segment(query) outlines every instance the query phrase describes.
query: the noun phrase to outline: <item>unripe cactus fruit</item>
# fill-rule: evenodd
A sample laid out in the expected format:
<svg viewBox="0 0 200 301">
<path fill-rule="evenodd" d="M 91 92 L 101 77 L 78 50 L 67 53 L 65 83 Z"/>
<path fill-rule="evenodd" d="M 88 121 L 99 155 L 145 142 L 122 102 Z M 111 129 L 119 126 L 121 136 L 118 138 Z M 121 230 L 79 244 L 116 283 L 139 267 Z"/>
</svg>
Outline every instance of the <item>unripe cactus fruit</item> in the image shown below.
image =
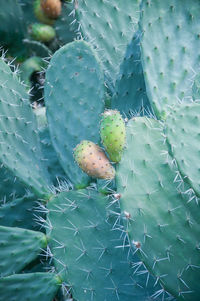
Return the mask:
<svg viewBox="0 0 200 301">
<path fill-rule="evenodd" d="M 57 19 L 61 13 L 61 7 L 62 9 L 61 2 L 60 0 L 41 0 L 41 5 L 43 12 L 44 10 L 45 15 L 51 19 Z"/>
<path fill-rule="evenodd" d="M 92 142 L 85 140 L 84 140 L 79 144 L 78 144 L 74 150 L 74 157 L 80 168 L 90 176 L 95 178 L 106 179 L 113 179 L 115 176 L 115 170 L 111 164 L 110 163 L 103 150 L 96 144 Z"/>
<path fill-rule="evenodd" d="M 48 42 L 55 38 L 55 32 L 54 28 L 48 25 L 46 25 L 38 23 L 35 23 L 31 25 L 29 31 L 30 29 L 30 33 L 32 37 L 32 38 L 38 41 L 44 42 Z"/>
<path fill-rule="evenodd" d="M 53 19 L 48 18 L 48 17 L 44 12 L 41 6 L 41 0 L 35 0 L 33 4 L 34 13 L 37 19 L 41 22 L 45 24 L 52 25 L 53 25 L 54 21 Z"/>
<path fill-rule="evenodd" d="M 116 110 L 106 110 L 102 115 L 101 123 L 100 128 L 100 134 L 102 142 L 105 148 L 108 153 L 111 160 L 112 161 L 118 163 L 121 159 L 122 152 L 125 144 L 126 133 L 125 132 L 125 123 L 122 117 L 118 111 Z"/>
</svg>

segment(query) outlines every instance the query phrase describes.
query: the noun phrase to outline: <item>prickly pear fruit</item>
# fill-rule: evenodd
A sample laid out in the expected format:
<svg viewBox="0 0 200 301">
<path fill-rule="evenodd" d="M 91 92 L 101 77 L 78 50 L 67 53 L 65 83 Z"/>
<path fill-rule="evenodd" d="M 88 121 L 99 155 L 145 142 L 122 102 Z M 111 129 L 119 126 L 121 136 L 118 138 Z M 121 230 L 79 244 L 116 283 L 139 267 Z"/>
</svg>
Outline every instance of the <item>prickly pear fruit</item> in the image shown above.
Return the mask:
<svg viewBox="0 0 200 301">
<path fill-rule="evenodd" d="M 125 144 L 126 133 L 125 132 L 125 123 L 122 117 L 118 111 L 116 110 L 106 110 L 102 115 L 101 123 L 100 128 L 100 134 L 102 142 L 111 160 L 112 161 L 118 163 L 121 159 L 122 152 Z"/>
<path fill-rule="evenodd" d="M 48 17 L 44 12 L 41 6 L 41 0 L 35 0 L 33 4 L 33 7 L 34 13 L 37 19 L 41 22 L 45 24 L 52 25 L 53 25 L 54 21 L 53 19 L 48 18 Z"/>
<path fill-rule="evenodd" d="M 41 5 L 43 12 L 44 10 L 45 15 L 51 19 L 57 19 L 61 13 L 61 7 L 62 9 L 61 2 L 60 0 L 41 0 Z"/>
<path fill-rule="evenodd" d="M 30 34 L 32 37 L 34 39 L 38 41 L 44 42 L 48 42 L 55 38 L 55 32 L 54 28 L 48 25 L 46 25 L 38 23 L 35 23 L 31 25 L 29 31 L 30 29 Z"/>
<path fill-rule="evenodd" d="M 115 170 L 111 164 L 110 163 L 103 150 L 96 144 L 90 141 L 84 140 L 79 144 L 78 144 L 74 150 L 74 157 L 80 168 L 90 176 L 95 178 L 106 179 L 113 179 L 115 176 Z"/>
</svg>

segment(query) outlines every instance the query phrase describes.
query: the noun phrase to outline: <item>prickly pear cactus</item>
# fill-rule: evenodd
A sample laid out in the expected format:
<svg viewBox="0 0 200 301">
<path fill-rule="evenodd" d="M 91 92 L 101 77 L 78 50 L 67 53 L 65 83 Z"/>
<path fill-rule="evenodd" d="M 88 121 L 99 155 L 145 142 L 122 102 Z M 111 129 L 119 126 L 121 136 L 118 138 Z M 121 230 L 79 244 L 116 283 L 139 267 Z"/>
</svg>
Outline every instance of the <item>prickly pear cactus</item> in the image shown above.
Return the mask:
<svg viewBox="0 0 200 301">
<path fill-rule="evenodd" d="M 176 104 L 180 101 L 189 102 L 192 98 L 192 85 L 193 79 L 198 71 L 200 57 L 199 52 L 195 50 L 200 48 L 199 21 L 200 2 L 196 1 L 179 0 L 175 1 L 171 0 L 165 1 L 154 0 L 152 1 L 144 0 L 142 3 L 142 15 L 140 23 L 143 34 L 141 44 L 143 70 L 149 98 L 156 113 L 160 117 L 164 118 L 171 105 Z"/>
<path fill-rule="evenodd" d="M 200 276 L 199 264 L 199 235 L 200 231 L 199 224 L 199 204 L 194 196 L 187 195 L 183 189 L 188 190 L 190 188 L 182 179 L 181 187 L 179 181 L 175 182 L 177 178 L 177 170 L 173 165 L 174 160 L 169 155 L 167 143 L 164 143 L 164 139 L 163 126 L 156 120 L 145 118 L 134 118 L 127 124 L 127 146 L 124 152 L 124 156 L 117 169 L 117 177 L 116 177 L 118 192 L 121 196 L 120 202 L 126 230 L 130 238 L 130 242 L 131 246 L 141 257 L 148 270 L 155 275 L 163 287 L 163 292 L 168 291 L 179 300 L 197 300 L 200 292 L 198 284 L 198 280 Z"/>
<path fill-rule="evenodd" d="M 79 35 L 83 35 L 86 40 L 91 43 L 96 50 L 100 60 L 102 61 L 108 85 L 111 86 L 115 83 L 116 77 L 118 73 L 120 64 L 123 59 L 126 49 L 127 44 L 130 42 L 134 33 L 138 28 L 140 0 L 123 0 L 118 1 L 114 0 L 106 1 L 98 0 L 94 1 L 88 0 L 89 1 L 81 0 L 79 1 L 74 1 L 77 15 L 77 20 L 79 25 L 80 31 Z"/>
<path fill-rule="evenodd" d="M 73 184 L 85 187 L 89 184 L 89 179 L 74 162 L 73 153 L 74 147 L 82 140 L 88 139 L 94 142 L 98 142 L 99 138 L 98 132 L 99 130 L 97 125 L 100 120 L 100 115 L 104 109 L 104 89 L 103 72 L 95 53 L 87 43 L 83 41 L 75 41 L 64 46 L 57 51 L 52 58 L 46 73 L 45 94 L 45 99 L 47 110 L 47 116 L 52 142 L 55 149 L 59 157 L 60 163 Z"/>
<path fill-rule="evenodd" d="M 146 282 L 135 274 L 127 260 L 128 254 L 126 247 L 122 252 L 123 242 L 121 236 L 121 232 L 119 228 L 114 229 L 113 226 L 116 221 L 117 208 L 116 203 L 112 206 L 112 201 L 95 191 L 89 190 L 74 191 L 64 192 L 48 203 L 48 220 L 50 221 L 51 227 L 46 224 L 47 228 L 47 234 L 50 238 L 49 245 L 52 251 L 56 267 L 59 272 L 61 277 L 68 287 L 74 298 L 81 301 L 86 300 L 121 300 L 128 301 L 132 299 L 140 301 L 145 301 L 149 300 L 151 292 L 142 286 Z M 110 211 L 105 209 L 110 206 Z"/>
</svg>

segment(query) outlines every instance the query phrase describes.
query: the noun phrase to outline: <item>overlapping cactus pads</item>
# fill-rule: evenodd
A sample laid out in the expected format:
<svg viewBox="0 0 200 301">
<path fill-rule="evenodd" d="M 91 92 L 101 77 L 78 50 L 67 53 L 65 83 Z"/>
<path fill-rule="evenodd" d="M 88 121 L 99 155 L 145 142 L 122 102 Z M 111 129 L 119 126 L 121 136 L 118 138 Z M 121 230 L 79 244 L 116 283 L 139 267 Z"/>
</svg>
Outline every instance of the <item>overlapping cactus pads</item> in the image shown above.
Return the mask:
<svg viewBox="0 0 200 301">
<path fill-rule="evenodd" d="M 24 0 L 4 1 L 0 5 L 0 13 L 3 21 L 0 27 L 0 46 L 8 47 L 8 53 L 2 50 L 0 61 L 0 301 L 196 301 L 200 299 L 200 70 L 200 2 L 196 0 L 65 0 Z M 14 55 L 22 73 L 12 61 Z"/>
</svg>

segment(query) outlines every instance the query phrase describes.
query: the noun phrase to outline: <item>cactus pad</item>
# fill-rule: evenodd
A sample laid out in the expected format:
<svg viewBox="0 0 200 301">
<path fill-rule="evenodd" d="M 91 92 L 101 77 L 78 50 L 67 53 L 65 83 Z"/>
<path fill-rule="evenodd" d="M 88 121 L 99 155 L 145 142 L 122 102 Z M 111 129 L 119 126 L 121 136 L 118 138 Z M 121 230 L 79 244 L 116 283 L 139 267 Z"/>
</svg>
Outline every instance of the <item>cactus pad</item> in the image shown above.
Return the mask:
<svg viewBox="0 0 200 301">
<path fill-rule="evenodd" d="M 40 232 L 32 231 L 31 230 L 9 227 L 0 226 L 0 266 L 1 276 L 6 276 L 18 272 L 34 259 L 37 257 L 40 252 L 41 248 L 46 248 L 47 244 L 47 240 L 44 234 Z"/>
<path fill-rule="evenodd" d="M 161 124 L 156 120 L 144 118 L 136 118 L 129 121 L 127 128 L 127 147 L 124 152 L 123 158 L 119 164 L 116 179 L 119 194 L 121 194 L 120 202 L 124 216 L 124 222 L 127 228 L 133 248 L 141 257 L 148 270 L 156 276 L 164 288 L 179 300 L 197 300 L 200 293 L 200 288 L 198 284 L 198 280 L 200 276 L 199 262 L 200 258 L 199 249 L 199 236 L 200 232 L 199 227 L 200 212 L 199 204 L 193 201 L 188 201 L 188 197 L 182 193 L 174 181 L 177 173 L 173 170 L 167 144 L 163 144 L 163 129 Z"/>
<path fill-rule="evenodd" d="M 190 185 L 194 190 L 196 194 L 200 197 L 200 173 L 199 150 L 200 122 L 200 104 L 195 102 L 190 104 L 184 104 L 177 106 L 173 109 L 171 113 L 168 117 L 166 121 L 166 133 L 167 139 L 171 146 L 171 151 L 178 164 L 178 169 L 181 173 L 183 177 Z"/>
<path fill-rule="evenodd" d="M 200 12 L 200 2 L 195 0 L 190 1 L 184 0 L 168 1 L 152 0 L 154 1 L 144 0 L 142 9 L 141 29 L 143 33 L 141 45 L 142 51 L 142 61 L 146 84 L 149 98 L 157 115 L 164 118 L 171 105 L 178 103 L 179 100 L 190 101 L 192 97 L 192 84 L 194 76 L 199 69 L 200 57 L 199 10 Z"/>
<path fill-rule="evenodd" d="M 40 300 L 45 301 L 52 301 L 59 288 L 61 284 L 60 278 L 56 275 L 52 273 L 41 273 L 37 272 L 37 273 L 16 274 L 8 277 L 0 278 L 0 290 L 1 292 L 0 297 L 0 301 L 17 301 L 22 300 L 27 301 L 31 300 L 32 301 L 36 301 Z"/>
<path fill-rule="evenodd" d="M 67 175 L 74 184 L 83 184 L 86 188 L 89 180 L 88 176 L 81 171 L 75 163 L 73 157 L 73 149 L 81 140 L 86 139 L 98 142 L 98 123 L 100 119 L 100 115 L 104 109 L 104 104 L 103 100 L 104 94 L 104 81 L 101 67 L 94 53 L 88 44 L 83 41 L 77 41 L 68 44 L 59 49 L 52 58 L 46 73 L 45 96 L 45 101 L 47 109 L 47 115 L 52 143 L 58 155 L 61 164 Z"/>
<path fill-rule="evenodd" d="M 42 196 L 48 194 L 48 187 L 50 184 L 48 174 L 42 163 L 42 156 L 39 141 L 37 135 L 37 125 L 34 113 L 32 111 L 25 88 L 19 81 L 15 73 L 10 70 L 6 63 L 2 60 L 0 60 L 0 109 L 1 113 L 0 118 L 0 156 L 2 163 L 6 166 L 17 176 L 30 187 L 39 195 Z"/>
<path fill-rule="evenodd" d="M 125 54 L 127 44 L 130 42 L 134 33 L 137 29 L 137 23 L 139 19 L 139 8 L 140 0 L 118 0 L 120 1 L 112 0 L 108 1 L 96 0 L 97 1 L 89 0 L 90 1 L 81 0 L 77 3 L 75 0 L 75 7 L 84 37 L 92 44 L 103 64 L 106 76 L 109 84 L 114 83 L 119 70 L 119 66 Z"/>
<path fill-rule="evenodd" d="M 90 190 L 80 190 L 78 191 L 64 192 L 50 201 L 48 204 L 49 213 L 48 218 L 51 223 L 48 234 L 51 238 L 50 245 L 54 258 L 54 262 L 58 271 L 72 293 L 74 299 L 81 301 L 90 300 L 99 301 L 97 300 L 114 301 L 120 300 L 127 301 L 133 300 L 140 301 L 148 300 L 149 292 L 143 287 L 144 283 L 140 283 L 140 277 L 135 276 L 127 260 L 128 257 L 127 248 L 120 248 L 123 244 L 123 239 L 120 238 L 121 230 L 113 229 L 113 225 L 117 217 L 105 209 L 109 205 L 109 199 L 98 194 L 98 192 Z M 117 210 L 115 206 L 111 206 L 110 210 Z"/>
</svg>

